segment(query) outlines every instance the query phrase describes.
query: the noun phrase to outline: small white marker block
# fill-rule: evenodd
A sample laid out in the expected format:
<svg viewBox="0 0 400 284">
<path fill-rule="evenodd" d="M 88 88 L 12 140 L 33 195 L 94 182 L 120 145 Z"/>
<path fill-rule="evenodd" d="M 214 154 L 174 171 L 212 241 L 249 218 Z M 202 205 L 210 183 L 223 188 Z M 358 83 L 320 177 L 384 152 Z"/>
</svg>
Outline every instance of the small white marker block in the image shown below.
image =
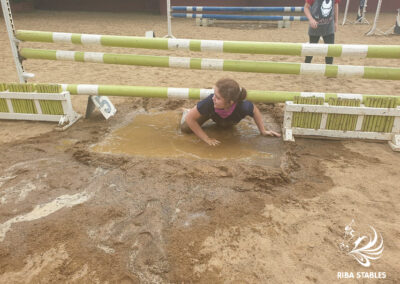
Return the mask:
<svg viewBox="0 0 400 284">
<path fill-rule="evenodd" d="M 154 31 L 146 31 L 145 33 L 145 37 L 148 38 L 155 38 L 155 34 Z"/>
<path fill-rule="evenodd" d="M 94 105 L 98 108 L 105 118 L 106 119 L 108 119 L 116 113 L 116 109 L 109 99 L 105 96 L 92 96 L 91 98 Z"/>
<path fill-rule="evenodd" d="M 295 140 L 293 136 L 293 134 L 292 129 L 290 129 L 284 128 L 283 131 L 283 140 L 286 141 L 294 142 Z"/>
</svg>

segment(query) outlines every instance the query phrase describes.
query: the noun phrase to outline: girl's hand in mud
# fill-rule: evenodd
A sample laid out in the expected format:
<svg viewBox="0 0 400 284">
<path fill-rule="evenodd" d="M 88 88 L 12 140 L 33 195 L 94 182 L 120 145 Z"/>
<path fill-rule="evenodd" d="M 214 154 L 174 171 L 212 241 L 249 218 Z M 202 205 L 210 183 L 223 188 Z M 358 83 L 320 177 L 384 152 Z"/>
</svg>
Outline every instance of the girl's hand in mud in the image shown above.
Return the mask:
<svg viewBox="0 0 400 284">
<path fill-rule="evenodd" d="M 207 137 L 204 141 L 210 146 L 216 146 L 220 144 L 221 142 L 213 138 L 211 138 Z"/>
<path fill-rule="evenodd" d="M 270 130 L 271 131 L 265 131 L 261 134 L 264 136 L 270 136 L 281 137 L 281 134 L 278 133 L 274 131 Z"/>
</svg>

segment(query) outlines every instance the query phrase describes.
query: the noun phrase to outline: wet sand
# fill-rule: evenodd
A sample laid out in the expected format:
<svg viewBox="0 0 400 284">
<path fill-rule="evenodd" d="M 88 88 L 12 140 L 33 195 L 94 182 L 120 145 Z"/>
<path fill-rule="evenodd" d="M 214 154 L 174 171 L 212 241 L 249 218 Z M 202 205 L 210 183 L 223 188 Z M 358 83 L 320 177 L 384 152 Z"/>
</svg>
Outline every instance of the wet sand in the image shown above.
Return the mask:
<svg viewBox="0 0 400 284">
<path fill-rule="evenodd" d="M 386 272 L 386 283 L 400 283 L 400 246 L 399 173 L 400 155 L 391 151 L 387 143 L 297 139 L 295 144 L 284 143 L 274 138 L 253 136 L 258 151 L 263 145 L 266 153 L 278 154 L 279 160 L 271 164 L 268 156 L 251 159 L 221 159 L 174 156 L 169 148 L 156 151 L 156 155 L 144 154 L 103 153 L 93 150 L 94 145 L 100 145 L 119 130 L 133 122 L 136 115 L 173 113 L 179 117 L 181 107 L 191 107 L 196 101 L 116 98 L 112 99 L 118 110 L 116 116 L 106 122 L 97 111 L 88 119 L 81 120 L 66 132 L 57 132 L 52 123 L 0 121 L 0 138 L 0 279 L 0 283 L 192 283 L 339 283 L 337 272 Z M 219 77 L 235 78 L 247 89 L 399 95 L 400 82 L 341 78 L 333 79 L 280 75 L 173 69 L 30 60 L 24 63 L 25 70 L 36 74 L 34 82 L 108 84 L 210 88 Z M 17 29 L 142 36 L 149 29 L 161 37 L 167 33 L 165 18 L 158 15 L 35 11 L 13 15 Z M 307 23 L 293 23 L 289 29 L 278 29 L 274 27 L 219 24 L 211 27 L 197 27 L 192 20 L 173 19 L 173 35 L 182 38 L 298 42 L 307 42 Z M 343 240 L 345 227 L 354 218 L 360 234 L 369 234 L 371 225 L 383 236 L 385 248 L 383 256 L 364 269 L 352 256 L 341 251 L 339 245 Z M 91 47 L 90 51 L 96 51 L 217 58 L 248 59 L 302 62 L 300 57 L 160 51 Z M 336 43 L 371 44 L 400 44 L 400 36 L 368 37 L 362 35 L 370 28 L 365 25 L 345 25 L 337 33 Z M 2 21 L 0 27 L 0 82 L 17 82 L 5 27 Z M 282 105 L 258 104 L 267 127 L 277 130 L 282 119 Z M 343 64 L 399 67 L 399 60 L 338 58 L 334 63 Z M 206 153 L 204 146 L 189 136 L 182 143 L 188 153 Z M 79 46 L 27 43 L 22 46 L 54 49 L 81 50 Z M 85 113 L 87 96 L 74 96 L 73 107 L 80 113 Z M 380 16 L 380 27 L 384 31 L 394 24 L 395 13 Z M 225 134 L 226 143 L 220 146 L 229 155 L 229 144 L 236 135 Z M 249 149 L 237 142 L 237 157 L 248 154 Z M 148 140 L 166 142 L 150 131 Z M 313 62 L 322 63 L 324 58 L 315 58 Z M 146 127 L 144 118 L 139 126 Z M 374 20 L 371 12 L 367 19 Z"/>
</svg>

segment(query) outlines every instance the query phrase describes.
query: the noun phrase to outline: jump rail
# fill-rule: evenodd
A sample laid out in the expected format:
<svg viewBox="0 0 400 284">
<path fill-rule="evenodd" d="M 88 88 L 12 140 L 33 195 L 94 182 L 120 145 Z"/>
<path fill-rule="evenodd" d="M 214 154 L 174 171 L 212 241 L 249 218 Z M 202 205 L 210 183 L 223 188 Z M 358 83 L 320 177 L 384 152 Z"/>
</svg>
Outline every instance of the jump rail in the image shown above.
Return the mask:
<svg viewBox="0 0 400 284">
<path fill-rule="evenodd" d="M 98 52 L 88 52 L 57 50 L 47 50 L 41 49 L 21 48 L 20 55 L 26 59 L 34 59 L 57 60 L 99 63 L 125 65 L 177 68 L 188 69 L 215 70 L 223 71 L 263 73 L 324 76 L 329 77 L 355 77 L 367 79 L 396 80 L 400 80 L 400 68 L 363 66 L 318 64 L 300 63 L 291 63 L 260 61 L 240 60 L 232 60 L 201 58 L 158 56 L 104 53 Z"/>
<path fill-rule="evenodd" d="M 16 38 L 21 41 L 32 42 L 63 43 L 82 45 L 93 45 L 114 47 L 135 48 L 166 50 L 184 50 L 202 52 L 211 52 L 236 53 L 259 54 L 284 55 L 295 56 L 318 56 L 341 57 L 380 58 L 396 58 L 400 59 L 400 45 L 373 45 L 321 44 L 297 43 L 261 42 L 230 41 L 214 40 L 179 39 L 169 38 L 151 38 L 127 36 L 102 35 L 90 34 L 48 32 L 40 31 L 16 30 Z"/>
<path fill-rule="evenodd" d="M 173 13 L 170 15 L 174 18 L 189 18 L 208 19 L 227 20 L 250 21 L 308 21 L 307 16 L 271 16 L 249 15 L 235 15 L 213 14 L 202 14 L 182 13 Z"/>
<path fill-rule="evenodd" d="M 214 92 L 213 89 L 187 88 L 161 87 L 137 86 L 115 85 L 80 84 L 79 84 L 61 84 L 63 91 L 67 91 L 72 95 L 88 95 L 109 96 L 132 97 L 159 98 L 188 99 L 196 99 L 196 100 L 205 98 Z M 276 103 L 283 103 L 286 101 L 292 101 L 296 97 L 319 97 L 327 100 L 331 98 L 354 99 L 358 99 L 361 103 L 370 98 L 394 98 L 397 100 L 397 104 L 400 105 L 400 96 L 393 96 L 366 94 L 325 93 L 307 92 L 265 91 L 261 90 L 247 90 L 247 99 L 253 102 Z"/>
<path fill-rule="evenodd" d="M 301 6 L 299 7 L 246 7 L 225 7 L 219 6 L 221 7 L 215 6 L 171 6 L 171 11 L 175 11 L 198 12 L 215 12 L 219 11 L 240 12 L 303 12 L 305 8 Z"/>
</svg>

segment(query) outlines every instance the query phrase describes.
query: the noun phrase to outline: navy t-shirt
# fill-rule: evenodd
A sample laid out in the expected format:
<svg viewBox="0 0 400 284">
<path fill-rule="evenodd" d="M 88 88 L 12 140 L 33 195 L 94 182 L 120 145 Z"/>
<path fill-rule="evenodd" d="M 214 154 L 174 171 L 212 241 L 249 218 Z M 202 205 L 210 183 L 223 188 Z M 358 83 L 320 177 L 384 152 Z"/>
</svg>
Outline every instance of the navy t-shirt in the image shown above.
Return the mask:
<svg viewBox="0 0 400 284">
<path fill-rule="evenodd" d="M 245 100 L 238 103 L 237 104 L 232 114 L 225 118 L 220 117 L 215 111 L 214 107 L 213 98 L 214 94 L 211 94 L 206 98 L 201 101 L 197 103 L 197 109 L 201 115 L 213 120 L 217 125 L 224 126 L 230 126 L 239 123 L 242 119 L 248 115 L 253 117 L 254 105 L 250 102 Z"/>
</svg>

